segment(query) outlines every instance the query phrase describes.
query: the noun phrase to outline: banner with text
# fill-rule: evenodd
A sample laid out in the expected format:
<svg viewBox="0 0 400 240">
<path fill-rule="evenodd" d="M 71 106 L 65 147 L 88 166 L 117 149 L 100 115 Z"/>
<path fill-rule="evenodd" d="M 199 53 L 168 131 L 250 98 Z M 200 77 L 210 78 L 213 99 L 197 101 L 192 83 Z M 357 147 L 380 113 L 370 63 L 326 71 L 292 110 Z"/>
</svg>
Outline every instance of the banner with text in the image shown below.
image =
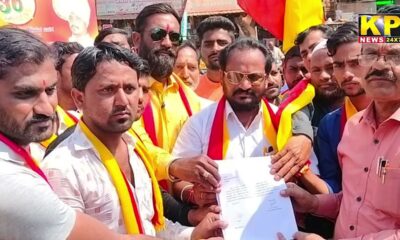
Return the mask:
<svg viewBox="0 0 400 240">
<path fill-rule="evenodd" d="M 96 13 L 95 0 L 0 0 L 0 25 L 9 25 L 28 30 L 38 35 L 44 40 L 48 42 L 61 41 L 73 41 L 81 43 L 84 47 L 93 45 L 93 41 L 98 32 Z"/>
</svg>

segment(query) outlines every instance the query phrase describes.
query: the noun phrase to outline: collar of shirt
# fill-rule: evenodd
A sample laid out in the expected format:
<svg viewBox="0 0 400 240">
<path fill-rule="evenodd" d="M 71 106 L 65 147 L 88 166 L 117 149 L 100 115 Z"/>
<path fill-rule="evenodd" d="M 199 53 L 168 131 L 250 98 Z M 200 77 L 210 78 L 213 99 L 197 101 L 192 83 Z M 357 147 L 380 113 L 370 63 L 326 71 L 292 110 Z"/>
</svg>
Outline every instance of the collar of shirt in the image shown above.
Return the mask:
<svg viewBox="0 0 400 240">
<path fill-rule="evenodd" d="M 227 119 L 229 120 L 230 119 L 236 121 L 242 128 L 245 132 L 256 122 L 257 122 L 261 119 L 262 109 L 260 106 L 258 113 L 255 117 L 247 130 L 245 128 L 238 118 L 231 106 L 229 102 L 226 100 L 225 114 Z"/>
<path fill-rule="evenodd" d="M 75 151 L 83 151 L 93 149 L 98 159 L 101 159 L 97 150 L 96 152 L 94 147 L 90 141 L 86 136 L 78 124 L 74 131 L 73 136 L 73 147 Z M 133 147 L 135 146 L 135 141 L 133 137 L 129 134 L 125 132 L 122 136 L 122 137 L 128 146 L 129 145 Z"/>
<path fill-rule="evenodd" d="M 178 77 L 173 74 L 171 74 L 168 78 L 168 83 L 166 87 L 165 88 L 164 84 L 158 81 L 153 78 L 150 78 L 150 88 L 155 91 L 157 92 L 161 92 L 161 93 L 167 89 L 171 89 L 170 88 L 177 91 L 179 89 L 179 85 L 176 79 L 174 78 Z"/>
<path fill-rule="evenodd" d="M 359 122 L 365 122 L 370 125 L 375 129 L 377 128 L 375 118 L 375 109 L 373 101 L 364 111 L 361 116 Z M 387 119 L 383 122 L 386 122 L 390 120 L 394 120 L 400 122 L 400 108 L 399 108 Z"/>
<path fill-rule="evenodd" d="M 0 141 L 0 159 L 7 161 L 8 161 L 19 164 L 20 165 L 25 165 L 25 164 L 24 160 L 13 151 L 4 143 Z"/>
</svg>

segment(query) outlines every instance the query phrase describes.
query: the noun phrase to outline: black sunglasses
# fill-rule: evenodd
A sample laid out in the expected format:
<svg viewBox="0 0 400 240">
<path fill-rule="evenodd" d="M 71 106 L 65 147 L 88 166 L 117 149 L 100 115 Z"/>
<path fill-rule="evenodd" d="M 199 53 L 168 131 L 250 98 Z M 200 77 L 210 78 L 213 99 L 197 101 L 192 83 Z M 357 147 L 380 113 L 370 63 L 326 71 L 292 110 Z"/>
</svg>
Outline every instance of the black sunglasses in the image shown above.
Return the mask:
<svg viewBox="0 0 400 240">
<path fill-rule="evenodd" d="M 167 35 L 168 34 L 170 41 L 175 44 L 179 44 L 181 40 L 181 36 L 179 33 L 175 32 L 167 32 L 166 30 L 159 28 L 155 28 L 151 31 L 151 35 L 150 35 L 153 41 L 160 41 L 164 39 Z"/>
</svg>

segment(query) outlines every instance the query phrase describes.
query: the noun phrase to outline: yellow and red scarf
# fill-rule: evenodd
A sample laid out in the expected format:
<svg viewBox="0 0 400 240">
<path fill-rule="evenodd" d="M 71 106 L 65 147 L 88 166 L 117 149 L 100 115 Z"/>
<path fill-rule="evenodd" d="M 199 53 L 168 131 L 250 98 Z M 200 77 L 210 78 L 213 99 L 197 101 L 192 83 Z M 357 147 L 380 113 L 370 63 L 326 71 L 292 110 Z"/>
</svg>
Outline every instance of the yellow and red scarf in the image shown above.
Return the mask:
<svg viewBox="0 0 400 240">
<path fill-rule="evenodd" d="M 56 110 L 56 112 L 59 122 L 63 122 L 67 127 L 68 128 L 74 125 L 78 122 L 78 119 L 74 116 L 66 111 L 64 111 L 61 107 L 57 105 Z M 45 148 L 46 148 L 57 138 L 57 134 L 55 133 L 53 133 L 51 137 L 48 139 L 41 142 L 39 143 Z"/>
<path fill-rule="evenodd" d="M 345 125 L 348 119 L 358 112 L 357 110 L 348 97 L 345 97 L 344 104 L 344 105 L 342 108 L 342 113 L 340 121 L 340 138 L 342 137 Z"/>
<path fill-rule="evenodd" d="M 157 137 L 157 133 L 155 121 L 155 114 L 154 114 L 151 102 L 145 107 L 143 114 L 143 121 L 144 127 L 154 145 L 161 147 L 159 144 Z M 187 96 L 186 91 L 189 91 L 187 86 L 180 80 L 172 75 L 171 77 L 174 77 L 175 80 L 178 84 L 178 91 L 183 104 L 188 115 L 188 117 L 192 117 L 193 111 L 198 112 L 196 111 L 200 110 L 195 108 L 193 109 Z"/>
<path fill-rule="evenodd" d="M 17 155 L 21 157 L 25 162 L 28 167 L 35 172 L 41 177 L 48 183 L 48 182 L 47 178 L 43 172 L 40 168 L 38 164 L 37 164 L 26 150 L 12 141 L 2 134 L 0 132 L 0 141 L 1 141 Z"/>
<path fill-rule="evenodd" d="M 216 160 L 224 160 L 229 146 L 230 141 L 229 130 L 227 124 L 227 116 L 225 115 L 226 99 L 225 97 L 222 97 L 218 103 L 211 130 L 209 141 L 207 154 L 211 159 Z M 276 149 L 276 133 L 275 129 L 273 125 L 273 119 L 275 116 L 269 104 L 265 99 L 261 103 L 262 112 L 264 124 L 263 125 L 264 135 L 268 140 L 271 145 Z"/>
<path fill-rule="evenodd" d="M 315 95 L 314 87 L 310 84 L 309 80 L 302 80 L 288 93 L 289 95 L 280 106 L 276 114 L 275 115 L 267 101 L 264 98 L 261 104 L 263 115 L 264 127 L 264 134 L 273 147 L 275 152 L 282 149 L 292 135 L 292 115 L 296 112 L 312 102 L 312 100 Z M 209 145 L 207 154 L 211 159 L 218 160 L 224 159 L 229 145 L 229 132 L 226 121 L 225 110 L 226 99 L 223 97 L 218 104 L 211 130 L 209 141 Z"/>
<path fill-rule="evenodd" d="M 276 130 L 277 130 L 277 139 L 276 143 L 278 151 L 282 150 L 292 135 L 292 115 L 312 102 L 315 95 L 315 90 L 308 79 L 304 79 L 299 82 L 296 86 L 287 93 L 288 97 L 283 101 L 279 107 L 273 122 Z"/>
<path fill-rule="evenodd" d="M 117 192 L 119 198 L 127 234 L 144 234 L 143 223 L 142 225 L 140 214 L 135 197 L 125 176 L 119 167 L 117 160 L 107 148 L 90 130 L 81 120 L 79 123 L 78 123 L 86 137 L 90 140 L 96 150 L 99 154 L 102 162 L 106 168 L 112 180 Z M 141 159 L 146 167 L 147 171 L 151 178 L 152 183 L 154 215 L 152 222 L 157 231 L 161 230 L 164 226 L 164 221 L 162 199 L 160 190 L 151 165 L 148 160 L 148 156 L 143 145 L 139 141 L 136 142 L 135 151 Z M 131 131 L 129 134 L 133 134 Z"/>
</svg>

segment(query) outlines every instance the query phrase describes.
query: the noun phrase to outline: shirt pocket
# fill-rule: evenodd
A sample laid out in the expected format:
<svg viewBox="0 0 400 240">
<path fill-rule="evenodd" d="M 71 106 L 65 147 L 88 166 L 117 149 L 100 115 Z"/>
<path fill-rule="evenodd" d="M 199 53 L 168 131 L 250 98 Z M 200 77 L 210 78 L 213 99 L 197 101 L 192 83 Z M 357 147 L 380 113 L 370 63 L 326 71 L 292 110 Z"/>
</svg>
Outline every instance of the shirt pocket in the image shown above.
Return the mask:
<svg viewBox="0 0 400 240">
<path fill-rule="evenodd" d="M 373 187 L 369 190 L 372 190 L 371 195 L 372 193 L 372 204 L 379 210 L 394 217 L 400 217 L 400 169 L 398 166 L 394 167 L 389 166 L 386 170 L 386 175 L 381 177 L 377 176 L 374 172 L 373 181 Z"/>
</svg>

